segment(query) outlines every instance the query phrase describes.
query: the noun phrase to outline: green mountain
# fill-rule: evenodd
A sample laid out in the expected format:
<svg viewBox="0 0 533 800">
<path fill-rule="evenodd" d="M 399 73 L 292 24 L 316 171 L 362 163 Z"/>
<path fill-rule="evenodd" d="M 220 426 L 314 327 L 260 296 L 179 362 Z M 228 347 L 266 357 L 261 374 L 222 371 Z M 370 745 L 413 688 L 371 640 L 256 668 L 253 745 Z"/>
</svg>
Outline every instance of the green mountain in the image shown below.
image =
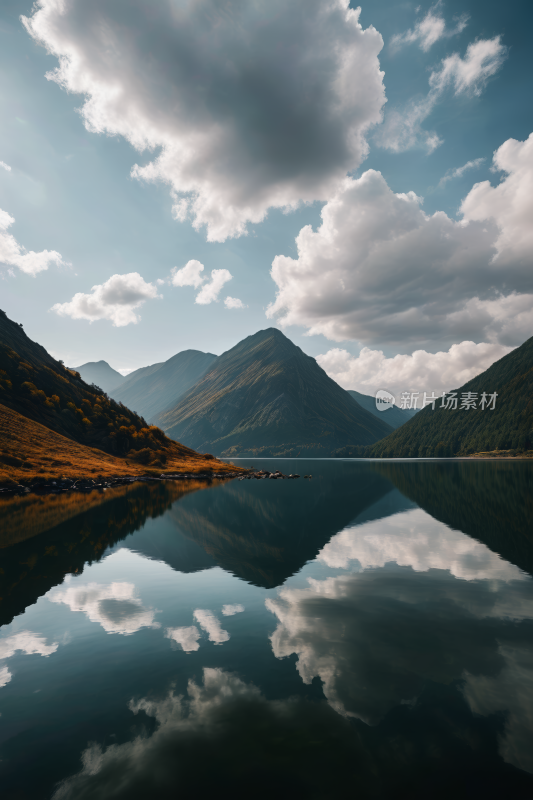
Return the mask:
<svg viewBox="0 0 533 800">
<path fill-rule="evenodd" d="M 344 390 L 328 376 L 312 357 L 308 356 L 277 329 L 270 328 L 250 336 L 216 359 L 203 377 L 184 395 L 174 407 L 158 415 L 157 422 L 169 436 L 184 442 L 189 446 L 227 457 L 240 455 L 285 456 L 330 456 L 335 449 L 346 444 L 371 444 L 391 432 L 391 427 L 365 410 Z"/>
<path fill-rule="evenodd" d="M 372 457 L 423 457 L 465 455 L 480 452 L 514 449 L 523 450 L 533 449 L 533 336 L 521 346 L 496 362 L 484 372 L 455 391 L 458 400 L 457 409 L 442 406 L 441 398 L 435 404 L 435 410 L 430 404 L 420 411 L 409 422 L 366 450 L 365 455 Z M 497 393 L 495 408 L 491 410 L 486 405 L 483 411 L 479 405 L 483 393 L 490 395 Z M 461 408 L 462 396 L 469 392 L 475 396 L 476 408 Z"/>
<path fill-rule="evenodd" d="M 101 388 L 104 392 L 109 393 L 114 389 L 120 386 L 126 379 L 122 374 L 113 369 L 106 361 L 102 360 L 97 362 L 89 362 L 73 369 L 79 373 L 84 381 L 89 384 L 94 384 Z"/>
<path fill-rule="evenodd" d="M 383 420 L 394 429 L 396 429 L 405 423 L 418 412 L 414 409 L 401 409 L 395 406 L 391 406 L 385 411 L 377 411 L 375 397 L 362 394 L 354 390 L 348 390 L 348 392 L 363 408 L 371 413 L 379 419 Z"/>
<path fill-rule="evenodd" d="M 157 414 L 176 404 L 181 396 L 201 378 L 216 358 L 215 355 L 194 350 L 187 350 L 177 354 L 165 362 L 138 370 L 126 379 L 112 394 L 114 399 L 123 403 L 150 421 L 155 418 Z"/>
</svg>

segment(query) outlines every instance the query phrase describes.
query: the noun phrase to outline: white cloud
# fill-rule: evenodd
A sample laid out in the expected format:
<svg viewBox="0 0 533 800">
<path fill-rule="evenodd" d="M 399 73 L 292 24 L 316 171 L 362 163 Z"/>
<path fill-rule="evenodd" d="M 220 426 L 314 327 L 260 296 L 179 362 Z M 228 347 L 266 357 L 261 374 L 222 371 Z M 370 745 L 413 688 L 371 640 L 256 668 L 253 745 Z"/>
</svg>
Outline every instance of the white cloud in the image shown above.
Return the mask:
<svg viewBox="0 0 533 800">
<path fill-rule="evenodd" d="M 195 299 L 195 303 L 203 305 L 218 301 L 218 296 L 223 287 L 228 281 L 232 280 L 233 275 L 226 269 L 215 269 L 212 270 L 209 282 L 204 284 Z"/>
<path fill-rule="evenodd" d="M 0 168 L 2 168 L 7 171 L 11 171 L 11 167 L 9 165 L 2 161 L 0 161 Z"/>
<path fill-rule="evenodd" d="M 339 179 L 360 164 L 367 152 L 366 136 L 370 127 L 380 121 L 385 95 L 378 57 L 384 41 L 373 27 L 363 30 L 359 22 L 360 9 L 349 9 L 349 0 L 271 0 L 267 3 L 222 4 L 209 0 L 176 3 L 166 0 L 157 4 L 157 15 L 144 0 L 72 0 L 67 4 L 51 0 L 41 0 L 29 18 L 21 17 L 29 34 L 59 60 L 59 67 L 47 76 L 68 91 L 84 95 L 82 117 L 89 131 L 124 136 L 139 152 L 159 150 L 158 155 L 146 165 L 135 165 L 131 173 L 139 179 L 167 182 L 174 198 L 174 216 L 182 221 L 190 215 L 196 228 L 206 226 L 210 242 L 244 234 L 248 224 L 262 221 L 270 207 L 292 209 L 299 203 L 327 199 Z"/>
<path fill-rule="evenodd" d="M 422 340 L 443 343 L 470 340 L 517 346 L 531 333 L 524 334 L 532 319 L 533 273 L 533 229 L 529 221 L 533 218 L 533 135 L 524 144 L 510 139 L 495 152 L 494 163 L 509 173 L 495 189 L 487 182 L 476 184 L 462 203 L 463 220 L 455 222 L 442 211 L 426 216 L 421 207 L 421 200 L 413 192 L 393 194 L 381 174 L 370 169 L 358 179 L 346 178 L 322 210 L 322 224 L 315 232 L 310 225 L 303 228 L 296 239 L 298 258 L 277 255 L 273 262 L 271 274 L 277 286 L 277 296 L 266 315 L 277 316 L 283 326 L 295 324 L 307 327 L 309 334 L 322 334 L 334 341 L 351 339 L 367 345 L 375 343 L 401 345 Z M 511 310 L 519 311 L 520 320 L 505 319 Z"/>
<path fill-rule="evenodd" d="M 160 627 L 158 622 L 154 622 L 155 610 L 145 608 L 136 596 L 135 588 L 133 584 L 125 582 L 114 582 L 108 585 L 102 585 L 91 583 L 81 586 L 75 585 L 49 595 L 48 599 L 55 603 L 64 603 L 74 612 L 83 612 L 90 621 L 99 623 L 107 633 L 130 635 L 145 627 L 156 628 Z"/>
<path fill-rule="evenodd" d="M 241 309 L 246 307 L 240 299 L 229 296 L 227 296 L 224 301 L 225 307 L 229 309 Z"/>
<path fill-rule="evenodd" d="M 401 392 L 420 392 L 418 407 L 420 409 L 424 392 L 436 394 L 458 388 L 477 375 L 484 371 L 494 362 L 508 353 L 512 349 L 502 345 L 489 343 L 476 344 L 466 341 L 451 346 L 449 350 L 430 354 L 424 350 L 418 350 L 409 355 L 397 355 L 387 358 L 382 351 L 363 348 L 358 356 L 352 356 L 346 350 L 335 348 L 316 357 L 317 361 L 330 377 L 346 389 L 353 389 L 364 394 L 375 396 L 376 390 L 385 389 L 395 395 L 398 406 Z"/>
<path fill-rule="evenodd" d="M 442 186 L 449 181 L 455 178 L 459 178 L 463 176 L 465 172 L 471 169 L 477 169 L 485 160 L 484 156 L 470 161 L 469 161 L 462 166 L 457 168 L 448 170 L 444 176 L 439 180 L 439 186 Z"/>
<path fill-rule="evenodd" d="M 190 286 L 197 288 L 202 284 L 206 277 L 201 274 L 204 269 L 204 265 L 200 262 L 196 260 L 189 260 L 183 268 L 179 269 L 176 266 L 171 273 L 171 281 L 172 285 L 177 287 Z"/>
<path fill-rule="evenodd" d="M 375 138 L 381 146 L 396 152 L 401 152 L 420 144 L 424 145 L 430 153 L 443 142 L 436 133 L 424 131 L 420 125 L 431 113 L 446 89 L 452 88 L 456 96 L 464 94 L 480 95 L 489 79 L 500 69 L 506 57 L 507 49 L 500 41 L 501 37 L 497 36 L 489 40 L 481 39 L 469 44 L 464 59 L 456 52 L 441 61 L 440 68 L 432 72 L 429 79 L 430 90 L 423 99 L 413 98 L 404 110 L 391 110 L 386 116 L 384 124 Z"/>
<path fill-rule="evenodd" d="M 494 152 L 493 167 L 507 174 L 495 188 L 487 180 L 476 184 L 462 203 L 461 210 L 465 220 L 472 221 L 494 220 L 500 231 L 495 243 L 496 253 L 494 260 L 500 262 L 519 260 L 531 271 L 533 256 L 533 133 L 526 141 L 520 142 L 514 139 L 509 139 Z"/>
<path fill-rule="evenodd" d="M 8 683 L 11 681 L 12 675 L 6 666 L 0 668 L 0 688 L 4 687 Z"/>
<path fill-rule="evenodd" d="M 209 641 L 219 644 L 229 640 L 230 636 L 229 633 L 222 628 L 218 620 L 211 611 L 202 609 L 196 609 L 193 614 L 194 617 L 200 626 L 208 635 Z"/>
<path fill-rule="evenodd" d="M 0 640 L 0 659 L 6 659 L 11 657 L 18 651 L 28 654 L 37 654 L 46 657 L 57 651 L 58 646 L 58 642 L 47 646 L 45 638 L 41 635 L 29 631 L 22 631 Z"/>
<path fill-rule="evenodd" d="M 183 651 L 188 652 L 198 651 L 200 645 L 198 641 L 200 637 L 200 632 L 196 626 L 190 626 L 188 627 L 184 627 L 170 628 L 166 630 L 165 636 L 171 639 L 182 646 Z"/>
<path fill-rule="evenodd" d="M 139 316 L 134 312 L 148 299 L 158 298 L 157 287 L 145 281 L 138 272 L 121 275 L 117 274 L 111 276 L 104 284 L 92 286 L 91 293 L 76 293 L 70 302 L 56 303 L 51 310 L 62 316 L 68 316 L 74 319 L 84 319 L 92 322 L 97 320 L 106 319 L 112 321 L 115 327 L 120 327 L 139 322 Z"/>
<path fill-rule="evenodd" d="M 245 608 L 242 604 L 225 604 L 222 609 L 222 614 L 226 616 L 230 616 L 239 613 L 244 612 Z"/>
<path fill-rule="evenodd" d="M 392 49 L 397 49 L 406 44 L 418 43 L 421 49 L 425 52 L 429 51 L 432 45 L 442 38 L 448 38 L 457 35 L 463 31 L 468 22 L 469 16 L 466 14 L 461 15 L 457 20 L 455 27 L 447 30 L 445 21 L 443 17 L 435 12 L 439 4 L 431 8 L 423 19 L 416 24 L 415 28 L 409 30 L 404 33 L 394 35 L 391 40 L 391 45 Z"/>
<path fill-rule="evenodd" d="M 22 272 L 34 276 L 39 272 L 47 270 L 50 264 L 54 263 L 59 266 L 69 266 L 58 252 L 45 250 L 38 252 L 31 251 L 26 252 L 24 247 L 17 242 L 13 235 L 6 232 L 9 227 L 15 222 L 15 219 L 7 212 L 0 209 L 0 262 L 9 266 L 17 266 Z"/>
</svg>

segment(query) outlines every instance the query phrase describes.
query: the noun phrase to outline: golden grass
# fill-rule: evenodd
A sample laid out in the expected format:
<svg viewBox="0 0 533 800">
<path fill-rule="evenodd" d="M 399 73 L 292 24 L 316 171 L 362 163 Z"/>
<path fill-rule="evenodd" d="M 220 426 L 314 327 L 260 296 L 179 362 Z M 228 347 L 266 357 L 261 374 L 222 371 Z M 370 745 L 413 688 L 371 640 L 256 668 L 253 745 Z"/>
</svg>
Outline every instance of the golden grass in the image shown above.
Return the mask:
<svg viewBox="0 0 533 800">
<path fill-rule="evenodd" d="M 148 468 L 125 457 L 118 457 L 78 443 L 0 404 L 0 483 L 18 482 L 25 483 L 41 478 L 47 480 L 62 476 L 68 478 L 89 478 L 131 475 L 155 475 L 185 472 L 194 474 L 212 471 L 219 473 L 241 471 L 241 469 L 212 458 L 208 459 L 176 442 L 169 448 L 166 466 L 157 470 Z"/>
</svg>

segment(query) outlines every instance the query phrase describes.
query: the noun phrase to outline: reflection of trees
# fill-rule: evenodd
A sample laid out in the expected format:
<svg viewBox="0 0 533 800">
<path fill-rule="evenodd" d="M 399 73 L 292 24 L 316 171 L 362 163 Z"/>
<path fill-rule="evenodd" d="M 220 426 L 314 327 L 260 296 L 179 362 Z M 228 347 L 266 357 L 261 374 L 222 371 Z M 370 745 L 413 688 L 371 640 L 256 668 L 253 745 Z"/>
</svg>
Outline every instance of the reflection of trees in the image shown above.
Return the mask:
<svg viewBox="0 0 533 800">
<path fill-rule="evenodd" d="M 61 583 L 66 573 L 81 574 L 84 566 L 100 559 L 106 549 L 143 526 L 147 519 L 161 516 L 175 502 L 186 494 L 205 488 L 206 484 L 198 481 L 182 482 L 146 483 L 116 488 L 103 493 L 94 492 L 89 495 L 71 494 L 22 498 L 0 505 L 2 526 L 6 539 L 17 543 L 1 549 L 0 588 L 0 625 L 5 624 L 57 584 Z"/>
<path fill-rule="evenodd" d="M 357 517 L 362 521 L 365 511 L 388 494 L 392 488 L 390 482 L 369 469 L 367 464 L 350 464 L 348 469 L 339 469 L 338 462 L 323 462 L 317 466 L 321 476 L 310 481 L 247 481 L 226 484 L 219 491 L 191 497 L 172 508 L 170 515 L 181 532 L 202 546 L 220 566 L 252 584 L 267 587 L 279 585 L 302 568 L 305 563 L 313 558 L 330 538 Z"/>
<path fill-rule="evenodd" d="M 151 733 L 107 748 L 93 742 L 82 754 L 82 771 L 60 782 L 52 800 L 133 800 L 150 797 L 215 796 L 228 787 L 233 798 L 305 797 L 314 800 L 354 795 L 361 798 L 409 797 L 415 800 L 484 797 L 500 793 L 512 797 L 526 797 L 531 789 L 531 777 L 503 763 L 496 753 L 496 736 L 502 721 L 473 718 L 457 689 L 430 690 L 416 708 L 402 706 L 376 729 L 345 719 L 323 702 L 267 699 L 258 688 L 221 669 L 204 669 L 202 684 L 190 680 L 186 698 L 171 693 L 161 700 L 145 699 L 129 702 L 130 711 L 155 722 Z"/>
<path fill-rule="evenodd" d="M 373 462 L 373 468 L 377 473 L 393 482 L 402 493 L 414 501 L 436 519 L 481 541 L 504 558 L 533 574 L 533 464 L 526 463 L 484 462 L 406 463 Z"/>
</svg>

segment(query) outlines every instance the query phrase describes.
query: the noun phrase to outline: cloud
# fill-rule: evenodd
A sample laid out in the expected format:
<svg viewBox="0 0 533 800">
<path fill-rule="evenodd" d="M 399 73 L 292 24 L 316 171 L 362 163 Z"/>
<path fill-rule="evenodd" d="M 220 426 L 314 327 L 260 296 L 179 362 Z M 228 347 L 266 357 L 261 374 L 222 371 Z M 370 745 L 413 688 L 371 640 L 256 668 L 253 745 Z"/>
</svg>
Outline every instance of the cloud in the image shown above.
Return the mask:
<svg viewBox="0 0 533 800">
<path fill-rule="evenodd" d="M 216 644 L 221 644 L 226 641 L 228 641 L 230 637 L 229 633 L 222 628 L 219 622 L 211 611 L 202 609 L 196 609 L 193 614 L 194 617 L 200 626 L 208 635 L 208 640 Z"/>
<path fill-rule="evenodd" d="M 2 168 L 7 171 L 11 171 L 11 167 L 4 162 L 2 161 L 0 161 L 0 168 Z"/>
<path fill-rule="evenodd" d="M 440 64 L 440 68 L 430 73 L 428 94 L 421 99 L 413 98 L 403 110 L 391 110 L 386 116 L 385 121 L 376 137 L 376 141 L 383 147 L 396 152 L 401 152 L 421 144 L 431 152 L 443 142 L 436 133 L 422 130 L 421 124 L 431 113 L 447 88 L 452 88 L 456 96 L 464 94 L 479 96 L 489 80 L 501 67 L 507 55 L 507 49 L 501 42 L 501 36 L 488 40 L 481 39 L 469 44 L 464 58 L 455 53 L 443 59 Z"/>
<path fill-rule="evenodd" d="M 494 245 L 496 250 L 493 261 L 502 263 L 519 260 L 530 269 L 533 256 L 533 226 L 530 222 L 533 218 L 533 133 L 523 142 L 510 138 L 494 152 L 493 170 L 501 171 L 506 174 L 495 188 L 487 180 L 476 184 L 461 204 L 461 211 L 466 221 L 477 221 L 492 220 L 498 225 L 499 233 Z"/>
<path fill-rule="evenodd" d="M 418 350 L 409 355 L 400 354 L 387 358 L 382 351 L 363 348 L 358 356 L 352 356 L 346 350 L 335 348 L 315 358 L 330 377 L 346 389 L 353 389 L 365 394 L 374 396 L 379 389 L 386 389 L 396 396 L 398 404 L 402 392 L 420 392 L 418 407 L 420 409 L 424 392 L 439 394 L 459 387 L 488 368 L 491 364 L 511 351 L 509 347 L 497 344 L 464 341 L 451 346 L 449 350 L 435 353 Z"/>
<path fill-rule="evenodd" d="M 205 266 L 196 260 L 189 260 L 184 268 L 178 269 L 176 266 L 171 273 L 171 281 L 172 285 L 177 287 L 190 286 L 197 288 L 202 284 L 206 277 L 201 275 Z"/>
<path fill-rule="evenodd" d="M 64 603 L 74 612 L 83 612 L 90 621 L 99 623 L 106 632 L 127 635 L 133 634 L 144 627 L 156 628 L 160 627 L 158 622 L 154 622 L 155 610 L 145 608 L 136 596 L 135 588 L 133 584 L 125 582 L 114 582 L 108 585 L 102 585 L 91 583 L 81 586 L 76 585 L 49 595 L 48 599 L 55 603 Z"/>
<path fill-rule="evenodd" d="M 50 264 L 54 263 L 59 266 L 69 266 L 58 252 L 45 250 L 38 252 L 30 251 L 26 252 L 24 247 L 17 242 L 13 235 L 6 233 L 7 229 L 16 221 L 7 211 L 0 210 L 0 263 L 10 266 L 15 266 L 25 273 L 34 276 L 39 272 L 47 270 Z"/>
<path fill-rule="evenodd" d="M 448 38 L 460 34 L 467 25 L 469 18 L 468 14 L 463 14 L 458 18 L 454 28 L 447 30 L 445 21 L 443 17 L 435 12 L 439 4 L 437 4 L 429 10 L 424 18 L 416 24 L 415 28 L 407 31 L 401 34 L 394 35 L 391 40 L 391 49 L 396 50 L 407 44 L 418 43 L 421 49 L 426 53 L 439 39 Z"/>
<path fill-rule="evenodd" d="M 133 167 L 132 175 L 141 180 L 167 182 L 174 200 L 174 216 L 181 221 L 190 216 L 196 229 L 206 226 L 208 241 L 220 241 L 246 233 L 248 224 L 263 221 L 269 207 L 291 209 L 301 203 L 327 199 L 340 178 L 360 164 L 367 152 L 366 134 L 381 118 L 385 94 L 378 56 L 384 42 L 373 26 L 363 30 L 359 22 L 360 9 L 350 9 L 348 0 L 271 0 L 267 3 L 220 3 L 210 0 L 179 4 L 166 0 L 157 4 L 157 13 L 143 0 L 72 0 L 67 4 L 41 0 L 30 16 L 21 18 L 29 34 L 59 60 L 59 66 L 46 76 L 68 91 L 85 96 L 81 115 L 88 131 L 124 136 L 139 152 L 159 150 L 151 162 Z"/>
<path fill-rule="evenodd" d="M 245 608 L 242 604 L 228 604 L 223 606 L 222 611 L 222 615 L 229 616 L 244 612 Z"/>
<path fill-rule="evenodd" d="M 70 302 L 62 303 L 56 303 L 51 310 L 62 316 L 68 316 L 74 319 L 84 319 L 92 322 L 97 320 L 106 319 L 112 321 L 115 328 L 138 322 L 140 318 L 135 312 L 147 299 L 153 299 L 159 297 L 156 286 L 145 281 L 137 272 L 122 275 L 116 274 L 112 276 L 103 284 L 93 286 L 90 293 L 76 293 Z"/>
<path fill-rule="evenodd" d="M 486 159 L 482 157 L 472 160 L 471 160 L 462 166 L 457 168 L 448 170 L 444 176 L 440 180 L 438 185 L 442 186 L 449 181 L 455 178 L 459 178 L 463 176 L 465 172 L 471 169 L 477 169 Z"/>
<path fill-rule="evenodd" d="M 225 307 L 229 309 L 241 309 L 246 307 L 240 299 L 229 296 L 226 296 L 224 303 Z"/>
<path fill-rule="evenodd" d="M 394 562 L 400 566 L 409 566 L 416 572 L 426 572 L 432 569 L 448 570 L 454 577 L 467 581 L 482 580 L 497 580 L 506 582 L 529 579 L 518 567 L 504 560 L 485 545 L 459 531 L 449 529 L 420 509 L 414 509 L 380 520 L 379 525 L 373 522 L 346 529 L 332 537 L 319 553 L 317 559 L 331 568 L 347 569 L 356 560 L 363 570 L 383 567 L 388 563 Z"/>
<path fill-rule="evenodd" d="M 200 645 L 198 641 L 200 637 L 200 632 L 196 626 L 190 626 L 188 627 L 184 627 L 170 628 L 166 630 L 165 636 L 171 639 L 182 646 L 183 651 L 188 652 L 198 651 Z"/>
<path fill-rule="evenodd" d="M 57 651 L 58 646 L 58 642 L 47 646 L 45 638 L 41 635 L 33 633 L 30 631 L 22 631 L 0 640 L 0 659 L 6 659 L 11 657 L 18 651 L 28 654 L 37 654 L 46 657 Z"/>
<path fill-rule="evenodd" d="M 412 192 L 394 194 L 380 173 L 369 169 L 358 179 L 346 178 L 322 210 L 322 223 L 316 231 L 308 225 L 296 236 L 298 258 L 276 255 L 270 273 L 277 286 L 276 300 L 267 309 L 267 317 L 277 317 L 282 325 L 302 325 L 312 334 L 322 334 L 334 341 L 350 339 L 369 345 L 374 343 L 402 345 L 423 340 L 445 343 L 469 340 L 490 342 L 514 346 L 521 343 L 525 325 L 532 320 L 533 273 L 530 266 L 533 256 L 532 207 L 533 138 L 522 143 L 509 140 L 496 151 L 493 162 L 508 173 L 495 189 L 487 182 L 476 184 L 461 204 L 463 219 L 456 222 L 440 211 L 428 216 L 421 210 L 421 199 Z M 520 325 L 504 319 L 512 307 L 520 310 Z"/>
<path fill-rule="evenodd" d="M 209 282 L 204 284 L 195 299 L 195 303 L 203 305 L 218 301 L 218 296 L 223 287 L 228 281 L 232 280 L 233 275 L 226 269 L 215 269 L 212 270 Z"/>
</svg>

